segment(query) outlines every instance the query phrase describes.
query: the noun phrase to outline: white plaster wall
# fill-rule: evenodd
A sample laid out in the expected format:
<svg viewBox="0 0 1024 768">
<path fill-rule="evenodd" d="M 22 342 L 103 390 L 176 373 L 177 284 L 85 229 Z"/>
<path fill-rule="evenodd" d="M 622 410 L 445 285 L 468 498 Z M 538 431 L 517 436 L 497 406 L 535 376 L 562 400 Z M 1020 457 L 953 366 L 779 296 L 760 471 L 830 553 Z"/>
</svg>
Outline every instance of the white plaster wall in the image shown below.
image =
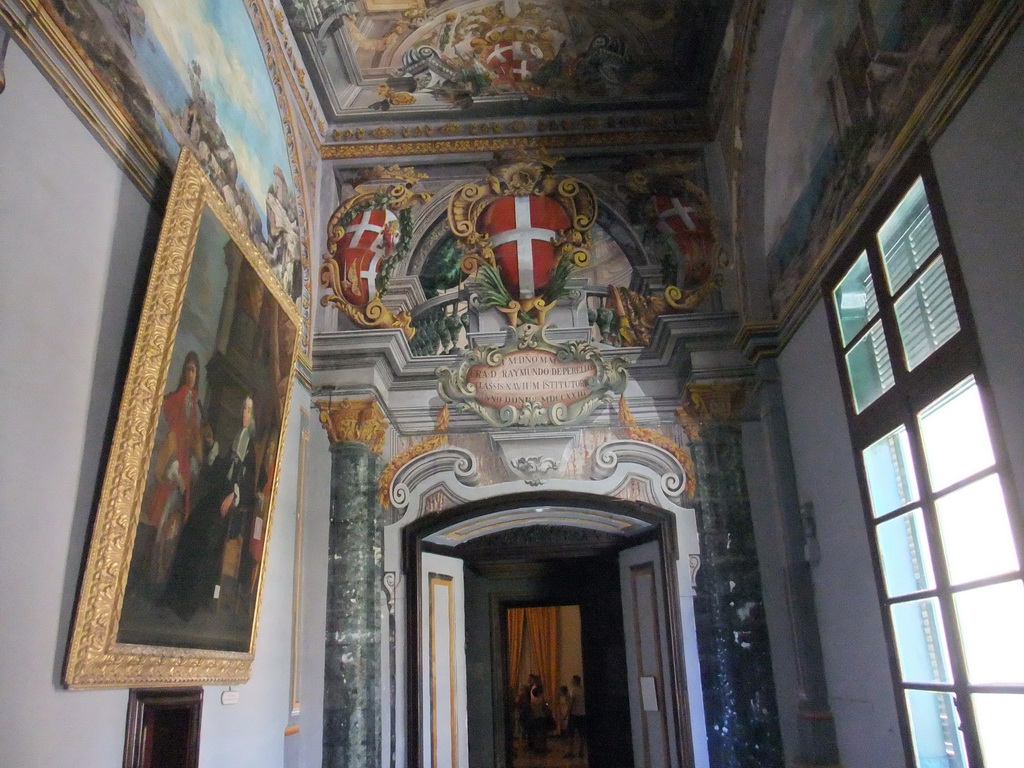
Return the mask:
<svg viewBox="0 0 1024 768">
<path fill-rule="evenodd" d="M 821 554 L 820 562 L 812 570 L 830 705 L 834 718 L 843 768 L 875 768 L 905 764 L 873 570 L 840 385 L 823 304 L 818 304 L 780 356 L 780 368 L 800 501 L 813 503 Z"/>
<path fill-rule="evenodd" d="M 133 340 L 136 318 L 129 308 L 140 268 L 144 281 L 154 246 L 147 234 L 148 204 L 17 46 L 12 44 L 6 60 L 7 89 L 0 96 L 0 261 L 4 278 L 0 297 L 0 585 L 0 768 L 53 765 L 105 768 L 121 764 L 127 699 L 126 690 L 68 692 L 59 683 L 109 417 L 113 408 L 122 349 Z M 205 768 L 282 766 L 289 697 L 290 614 L 298 417 L 293 414 L 286 442 L 253 675 L 234 707 L 219 705 L 220 688 L 207 688 L 202 729 L 201 765 Z"/>
<path fill-rule="evenodd" d="M 844 768 L 868 768 L 903 764 L 893 692 L 852 453 L 823 302 L 804 323 L 779 359 L 801 501 L 813 501 L 823 556 L 814 577 L 829 690 Z M 1019 488 L 1024 475 L 1024 369 L 1021 365 L 1024 320 L 1017 287 L 1024 285 L 1024 216 L 1024 182 L 1019 171 L 1024 165 L 1024 32 L 1018 31 L 931 151 L 938 181 L 958 253 L 1008 455 Z"/>
<path fill-rule="evenodd" d="M 965 282 L 1007 452 L 1015 474 L 1018 492 L 1024 490 L 1024 337 L 1024 317 L 1020 294 L 1024 281 L 1024 119 L 1024 33 L 1020 28 L 933 149 L 933 161 Z"/>
</svg>

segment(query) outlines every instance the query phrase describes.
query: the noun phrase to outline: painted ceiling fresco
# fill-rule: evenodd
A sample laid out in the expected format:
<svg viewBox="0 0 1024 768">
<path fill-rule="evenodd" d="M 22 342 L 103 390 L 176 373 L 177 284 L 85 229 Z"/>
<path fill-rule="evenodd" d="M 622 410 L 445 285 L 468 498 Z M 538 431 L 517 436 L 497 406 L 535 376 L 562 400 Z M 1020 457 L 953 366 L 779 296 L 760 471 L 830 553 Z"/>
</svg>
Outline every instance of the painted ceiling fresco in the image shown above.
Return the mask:
<svg viewBox="0 0 1024 768">
<path fill-rule="evenodd" d="M 507 115 L 664 106 L 699 109 L 705 106 L 726 37 L 733 0 L 637 0 L 627 3 L 610 0 L 447 0 L 284 0 L 283 4 L 330 121 L 377 119 L 384 110 L 395 116 L 427 116 L 463 109 L 474 115 Z"/>
<path fill-rule="evenodd" d="M 774 279 L 773 299 L 778 310 L 791 297 L 832 234 L 847 215 L 856 196 L 879 167 L 929 88 L 934 92 L 949 57 L 977 18 L 984 1 L 938 2 L 931 0 L 847 0 L 830 4 L 815 0 L 795 1 L 783 45 L 770 119 L 766 166 L 765 221 L 765 245 Z"/>
<path fill-rule="evenodd" d="M 52 0 L 52 12 L 69 28 L 94 65 L 98 78 L 112 91 L 168 172 L 173 170 L 182 146 L 192 149 L 242 227 L 256 245 L 287 292 L 299 306 L 308 329 L 310 287 L 296 172 L 295 146 L 281 119 L 281 95 L 269 75 L 269 67 L 244 3 L 240 0 L 198 0 L 184 3 L 167 0 Z"/>
</svg>

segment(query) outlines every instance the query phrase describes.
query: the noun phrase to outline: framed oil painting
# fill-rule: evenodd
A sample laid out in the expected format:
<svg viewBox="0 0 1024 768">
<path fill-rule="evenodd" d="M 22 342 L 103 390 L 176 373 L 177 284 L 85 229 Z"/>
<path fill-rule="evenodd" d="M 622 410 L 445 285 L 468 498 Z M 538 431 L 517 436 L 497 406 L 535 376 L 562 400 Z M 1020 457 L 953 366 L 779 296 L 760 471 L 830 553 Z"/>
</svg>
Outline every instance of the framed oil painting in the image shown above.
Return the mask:
<svg viewBox="0 0 1024 768">
<path fill-rule="evenodd" d="M 149 687 L 240 683 L 250 677 L 280 457 L 299 339 L 299 313 L 194 157 L 185 149 L 179 159 L 151 275 L 103 483 L 70 640 L 64 678 L 68 688 Z"/>
</svg>

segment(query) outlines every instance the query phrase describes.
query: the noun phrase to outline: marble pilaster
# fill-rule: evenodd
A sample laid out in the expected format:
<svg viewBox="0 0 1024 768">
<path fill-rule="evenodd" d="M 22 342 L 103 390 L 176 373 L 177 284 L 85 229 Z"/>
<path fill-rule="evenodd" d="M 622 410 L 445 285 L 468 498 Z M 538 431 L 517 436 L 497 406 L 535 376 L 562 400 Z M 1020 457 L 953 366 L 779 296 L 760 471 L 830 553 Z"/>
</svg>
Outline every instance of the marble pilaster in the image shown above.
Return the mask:
<svg viewBox="0 0 1024 768">
<path fill-rule="evenodd" d="M 717 768 L 782 768 L 784 762 L 751 512 L 743 464 L 741 427 L 736 417 L 743 400 L 743 385 L 734 383 L 690 385 L 690 401 L 681 419 L 690 436 L 697 481 L 698 527 L 701 545 L 701 567 L 698 572 L 695 599 L 698 642 L 711 765 Z"/>
<path fill-rule="evenodd" d="M 380 471 L 379 455 L 386 427 L 374 400 L 357 401 L 319 402 L 320 419 L 329 433 L 332 457 L 324 697 L 323 768 L 375 768 L 381 764 L 381 684 L 382 527 L 377 500 L 377 482 Z"/>
</svg>

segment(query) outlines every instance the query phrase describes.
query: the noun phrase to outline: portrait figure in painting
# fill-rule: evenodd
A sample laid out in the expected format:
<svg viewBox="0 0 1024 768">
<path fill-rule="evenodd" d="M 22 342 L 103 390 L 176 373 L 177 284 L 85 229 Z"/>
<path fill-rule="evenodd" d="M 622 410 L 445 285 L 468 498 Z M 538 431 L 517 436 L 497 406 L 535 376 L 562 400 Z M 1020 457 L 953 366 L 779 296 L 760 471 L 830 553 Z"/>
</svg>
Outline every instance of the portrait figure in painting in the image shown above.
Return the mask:
<svg viewBox="0 0 1024 768">
<path fill-rule="evenodd" d="M 174 647 L 246 651 L 254 623 L 274 473 L 284 416 L 282 397 L 290 380 L 291 352 L 297 329 L 214 216 L 203 214 L 170 362 L 178 383 L 168 386 L 162 401 L 118 629 L 118 642 Z"/>
<path fill-rule="evenodd" d="M 201 429 L 202 415 L 198 391 L 199 373 L 199 357 L 195 351 L 189 351 L 182 366 L 177 387 L 165 397 L 161 410 L 153 459 L 133 554 L 132 579 L 128 588 L 135 590 L 141 589 L 153 594 L 165 582 L 183 525 L 189 516 L 193 500 L 193 486 L 202 462 L 203 448 Z"/>
<path fill-rule="evenodd" d="M 227 543 L 236 539 L 231 533 L 247 529 L 246 523 L 251 520 L 256 502 L 255 429 L 252 398 L 247 396 L 243 402 L 240 428 L 229 449 L 217 457 L 204 471 L 200 481 L 195 505 L 181 532 L 181 545 L 173 561 L 162 599 L 178 616 L 187 621 L 202 607 L 212 604 L 219 596 L 221 575 L 232 575 L 237 578 L 237 554 L 226 548 Z"/>
</svg>

